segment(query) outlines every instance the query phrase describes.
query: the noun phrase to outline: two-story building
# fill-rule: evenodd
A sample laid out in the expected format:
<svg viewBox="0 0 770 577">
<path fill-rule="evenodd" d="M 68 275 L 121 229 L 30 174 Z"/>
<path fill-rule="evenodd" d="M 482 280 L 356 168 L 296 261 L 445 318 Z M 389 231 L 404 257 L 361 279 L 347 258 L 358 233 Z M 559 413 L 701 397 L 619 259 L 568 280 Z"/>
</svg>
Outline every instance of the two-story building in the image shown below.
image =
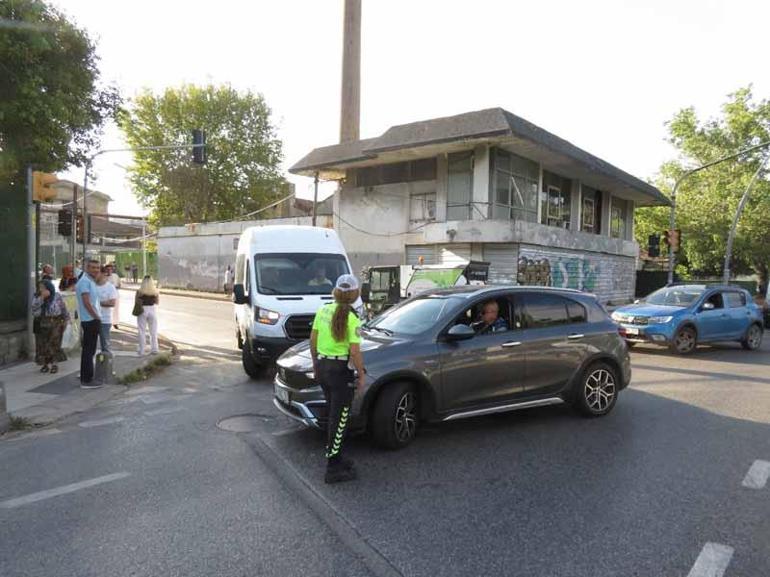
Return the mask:
<svg viewBox="0 0 770 577">
<path fill-rule="evenodd" d="M 356 270 L 368 265 L 416 264 L 421 256 L 426 264 L 474 259 L 490 262 L 490 282 L 546 285 L 575 288 L 596 293 L 603 302 L 622 303 L 633 299 L 638 246 L 633 237 L 633 215 L 636 206 L 669 205 L 669 201 L 658 189 L 500 107 L 392 127 L 381 136 L 315 149 L 289 169 L 291 173 L 340 181 L 334 200 L 334 223 Z"/>
</svg>

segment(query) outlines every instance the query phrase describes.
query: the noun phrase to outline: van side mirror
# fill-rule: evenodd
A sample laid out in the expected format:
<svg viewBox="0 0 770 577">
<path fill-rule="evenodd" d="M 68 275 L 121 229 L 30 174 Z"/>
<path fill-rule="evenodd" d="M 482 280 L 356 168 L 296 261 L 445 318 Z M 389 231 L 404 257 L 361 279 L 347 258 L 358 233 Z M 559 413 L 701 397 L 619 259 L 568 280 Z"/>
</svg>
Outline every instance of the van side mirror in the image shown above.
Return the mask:
<svg viewBox="0 0 770 577">
<path fill-rule="evenodd" d="M 475 336 L 475 332 L 470 326 L 463 324 L 456 324 L 450 328 L 446 335 L 446 339 L 449 341 L 456 341 L 469 340 Z"/>
<path fill-rule="evenodd" d="M 235 284 L 233 287 L 233 302 L 236 304 L 248 304 L 248 297 L 245 293 L 244 284 Z"/>
<path fill-rule="evenodd" d="M 360 295 L 362 302 L 366 303 L 370 303 L 370 282 L 363 282 L 361 286 Z"/>
</svg>

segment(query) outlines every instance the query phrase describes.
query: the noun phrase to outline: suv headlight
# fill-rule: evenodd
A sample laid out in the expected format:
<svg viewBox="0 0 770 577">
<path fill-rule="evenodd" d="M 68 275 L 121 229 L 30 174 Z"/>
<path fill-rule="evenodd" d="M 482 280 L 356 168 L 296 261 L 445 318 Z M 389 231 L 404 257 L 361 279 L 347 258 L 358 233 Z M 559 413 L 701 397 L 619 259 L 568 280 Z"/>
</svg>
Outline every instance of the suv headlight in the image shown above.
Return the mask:
<svg viewBox="0 0 770 577">
<path fill-rule="evenodd" d="M 255 316 L 258 323 L 270 325 L 275 325 L 279 320 L 281 315 L 277 312 L 262 308 L 257 308 L 255 311 Z"/>
<path fill-rule="evenodd" d="M 649 317 L 648 322 L 650 324 L 664 324 L 668 323 L 672 320 L 673 316 L 651 316 L 653 317 Z"/>
</svg>

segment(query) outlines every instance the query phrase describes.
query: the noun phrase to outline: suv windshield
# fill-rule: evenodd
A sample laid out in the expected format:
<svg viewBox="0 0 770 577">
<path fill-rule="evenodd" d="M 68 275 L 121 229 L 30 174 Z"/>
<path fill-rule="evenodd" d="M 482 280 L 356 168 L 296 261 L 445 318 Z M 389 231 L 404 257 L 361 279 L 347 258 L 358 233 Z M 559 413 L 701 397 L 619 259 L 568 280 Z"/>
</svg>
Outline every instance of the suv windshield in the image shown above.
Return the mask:
<svg viewBox="0 0 770 577">
<path fill-rule="evenodd" d="M 327 295 L 331 293 L 338 277 L 350 272 L 344 255 L 336 254 L 292 253 L 290 254 L 261 254 L 254 257 L 255 265 L 257 289 L 260 294 L 271 295 L 307 295 L 320 294 Z"/>
<path fill-rule="evenodd" d="M 705 287 L 697 286 L 679 286 L 677 287 L 666 287 L 652 293 L 645 300 L 646 303 L 656 305 L 663 305 L 685 307 L 690 305 L 698 299 L 705 291 Z"/>
<path fill-rule="evenodd" d="M 388 310 L 365 326 L 390 332 L 411 335 L 420 334 L 433 326 L 452 302 L 450 299 L 438 297 L 424 297 L 409 301 L 397 307 Z"/>
</svg>

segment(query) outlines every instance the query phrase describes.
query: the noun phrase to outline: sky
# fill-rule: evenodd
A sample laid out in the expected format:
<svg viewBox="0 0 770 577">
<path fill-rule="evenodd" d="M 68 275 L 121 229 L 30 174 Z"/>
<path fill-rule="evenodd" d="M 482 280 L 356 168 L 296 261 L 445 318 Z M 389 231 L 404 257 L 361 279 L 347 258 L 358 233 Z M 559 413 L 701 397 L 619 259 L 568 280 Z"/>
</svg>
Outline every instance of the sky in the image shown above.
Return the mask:
<svg viewBox="0 0 770 577">
<path fill-rule="evenodd" d="M 393 125 L 500 106 L 642 179 L 652 178 L 661 164 L 676 155 L 666 140 L 666 122 L 681 108 L 693 106 L 703 118 L 717 115 L 728 94 L 752 83 L 756 99 L 770 97 L 770 69 L 767 65 L 766 25 L 770 20 L 770 2 L 763 0 L 473 0 L 362 0 L 362 52 L 361 138 L 377 136 Z M 117 85 L 128 100 L 145 88 L 156 92 L 185 83 L 222 83 L 264 94 L 284 147 L 284 171 L 315 147 L 338 143 L 343 0 L 52 0 L 96 41 L 103 80 Z M 132 155 L 119 153 L 101 155 L 96 164 L 96 187 L 115 199 L 110 211 L 117 214 L 143 214 L 124 176 Z M 106 131 L 102 148 L 125 147 L 119 130 L 111 125 Z M 287 174 L 301 197 L 312 197 L 312 180 Z M 84 174 L 81 169 L 58 174 L 81 183 Z"/>
</svg>

